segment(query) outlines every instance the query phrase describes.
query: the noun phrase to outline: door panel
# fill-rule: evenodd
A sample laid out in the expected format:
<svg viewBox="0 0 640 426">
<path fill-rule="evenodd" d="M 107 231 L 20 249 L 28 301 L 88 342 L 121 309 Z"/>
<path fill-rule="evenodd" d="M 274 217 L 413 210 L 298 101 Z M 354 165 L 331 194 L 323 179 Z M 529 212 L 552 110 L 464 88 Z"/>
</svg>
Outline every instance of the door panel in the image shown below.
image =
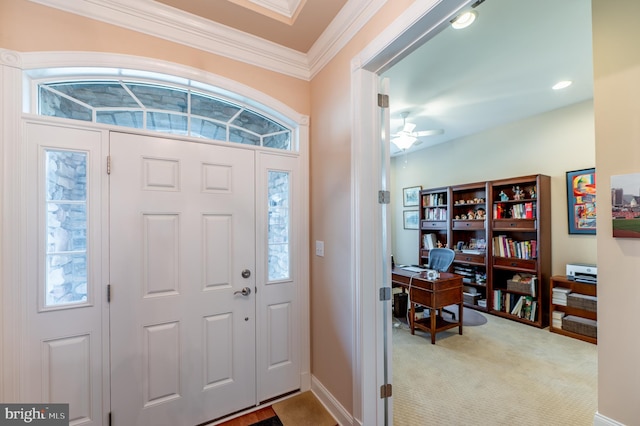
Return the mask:
<svg viewBox="0 0 640 426">
<path fill-rule="evenodd" d="M 110 145 L 112 164 L 110 180 L 110 243 L 112 299 L 111 304 L 112 409 L 115 425 L 194 425 L 255 405 L 255 273 L 245 279 L 242 270 L 255 270 L 254 155 L 252 151 L 162 138 L 112 133 Z M 252 292 L 246 296 L 239 292 L 247 286 Z"/>
<path fill-rule="evenodd" d="M 103 402 L 103 389 L 108 386 L 108 379 L 103 381 L 103 365 L 108 361 L 104 358 L 106 343 L 103 339 L 103 326 L 108 321 L 104 301 L 106 274 L 102 267 L 106 252 L 101 231 L 106 183 L 101 163 L 106 156 L 106 146 L 101 132 L 27 122 L 25 129 L 29 167 L 27 220 L 28 225 L 27 248 L 30 255 L 26 283 L 27 304 L 25 310 L 26 319 L 24 382 L 20 397 L 22 401 L 49 403 L 69 403 L 70 425 L 101 425 L 106 412 Z"/>
</svg>

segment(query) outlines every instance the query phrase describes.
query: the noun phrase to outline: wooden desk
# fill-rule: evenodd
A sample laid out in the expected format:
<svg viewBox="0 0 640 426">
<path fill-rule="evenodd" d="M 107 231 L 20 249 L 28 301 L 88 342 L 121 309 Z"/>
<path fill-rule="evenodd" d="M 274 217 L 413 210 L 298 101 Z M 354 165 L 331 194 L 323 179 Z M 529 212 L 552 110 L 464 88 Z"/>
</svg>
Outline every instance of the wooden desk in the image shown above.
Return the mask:
<svg viewBox="0 0 640 426">
<path fill-rule="evenodd" d="M 450 328 L 459 327 L 459 335 L 463 334 L 463 291 L 462 276 L 451 273 L 440 273 L 440 278 L 436 280 L 428 280 L 423 272 L 417 273 L 404 270 L 396 267 L 392 272 L 392 287 L 401 287 L 409 292 L 409 302 L 410 312 L 409 318 L 411 334 L 414 334 L 415 328 L 431 333 L 431 343 L 435 344 L 436 333 Z M 457 322 L 449 322 L 442 319 L 441 309 L 454 304 L 458 305 Z M 415 302 L 429 309 L 429 317 L 423 319 L 415 320 Z"/>
</svg>

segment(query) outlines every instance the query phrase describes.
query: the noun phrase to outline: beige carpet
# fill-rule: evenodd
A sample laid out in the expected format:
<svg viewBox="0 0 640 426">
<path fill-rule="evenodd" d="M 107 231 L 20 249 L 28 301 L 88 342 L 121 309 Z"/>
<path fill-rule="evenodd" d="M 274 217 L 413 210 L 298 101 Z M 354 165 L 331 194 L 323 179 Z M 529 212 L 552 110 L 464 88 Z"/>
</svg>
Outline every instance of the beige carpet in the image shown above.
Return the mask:
<svg viewBox="0 0 640 426">
<path fill-rule="evenodd" d="M 337 423 L 311 391 L 307 391 L 283 401 L 273 404 L 272 408 L 274 410 L 284 426 L 336 426 Z"/>
<path fill-rule="evenodd" d="M 404 324 L 393 329 L 393 425 L 398 426 L 437 425 L 501 425 L 538 426 L 542 425 L 583 426 L 592 425 L 597 408 L 597 346 L 574 339 L 483 313 L 487 318 L 487 323 L 476 327 L 465 327 L 461 337 L 457 328 L 439 333 L 435 345 L 431 345 L 429 335 L 418 331 L 412 337 Z"/>
</svg>

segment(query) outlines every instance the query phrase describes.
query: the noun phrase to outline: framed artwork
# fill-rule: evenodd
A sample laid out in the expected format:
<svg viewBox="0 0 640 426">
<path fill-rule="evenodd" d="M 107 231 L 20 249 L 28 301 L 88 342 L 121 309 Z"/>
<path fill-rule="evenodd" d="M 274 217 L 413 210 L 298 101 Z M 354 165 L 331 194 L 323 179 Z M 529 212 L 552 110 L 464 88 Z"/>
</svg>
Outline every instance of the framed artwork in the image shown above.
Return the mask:
<svg viewBox="0 0 640 426">
<path fill-rule="evenodd" d="M 420 196 L 420 190 L 423 188 L 420 186 L 413 187 L 403 188 L 403 206 L 408 207 L 419 206 Z"/>
<path fill-rule="evenodd" d="M 596 177 L 595 168 L 566 172 L 568 216 L 569 234 L 596 234 Z"/>
<path fill-rule="evenodd" d="M 634 173 L 634 174 L 616 175 L 611 176 L 612 216 L 612 220 L 613 224 L 612 231 L 614 238 L 640 238 L 640 173 Z"/>
<path fill-rule="evenodd" d="M 415 230 L 419 229 L 419 210 L 404 210 L 403 213 L 403 219 L 404 229 L 415 229 Z"/>
</svg>

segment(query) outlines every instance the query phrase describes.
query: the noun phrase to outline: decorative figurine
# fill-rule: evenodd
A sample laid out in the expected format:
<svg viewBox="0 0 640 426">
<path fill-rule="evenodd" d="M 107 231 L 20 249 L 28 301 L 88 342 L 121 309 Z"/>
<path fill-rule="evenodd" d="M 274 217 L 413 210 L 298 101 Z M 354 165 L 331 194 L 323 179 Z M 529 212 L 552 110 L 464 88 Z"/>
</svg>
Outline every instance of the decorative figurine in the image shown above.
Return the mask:
<svg viewBox="0 0 640 426">
<path fill-rule="evenodd" d="M 530 189 L 530 197 L 531 199 L 535 199 L 536 197 L 536 187 L 534 186 L 533 185 Z"/>
<path fill-rule="evenodd" d="M 508 201 L 509 199 L 508 195 L 502 191 L 499 194 L 501 202 L 502 201 Z"/>
<path fill-rule="evenodd" d="M 475 212 L 472 210 L 470 210 L 467 215 L 467 218 L 470 219 L 475 219 Z"/>
<path fill-rule="evenodd" d="M 484 219 L 485 215 L 485 210 L 481 208 L 481 209 L 476 210 L 475 215 L 476 213 L 476 219 Z"/>
<path fill-rule="evenodd" d="M 524 191 L 518 186 L 514 186 L 516 187 L 513 187 L 514 196 L 514 200 L 522 200 L 524 197 Z"/>
</svg>

